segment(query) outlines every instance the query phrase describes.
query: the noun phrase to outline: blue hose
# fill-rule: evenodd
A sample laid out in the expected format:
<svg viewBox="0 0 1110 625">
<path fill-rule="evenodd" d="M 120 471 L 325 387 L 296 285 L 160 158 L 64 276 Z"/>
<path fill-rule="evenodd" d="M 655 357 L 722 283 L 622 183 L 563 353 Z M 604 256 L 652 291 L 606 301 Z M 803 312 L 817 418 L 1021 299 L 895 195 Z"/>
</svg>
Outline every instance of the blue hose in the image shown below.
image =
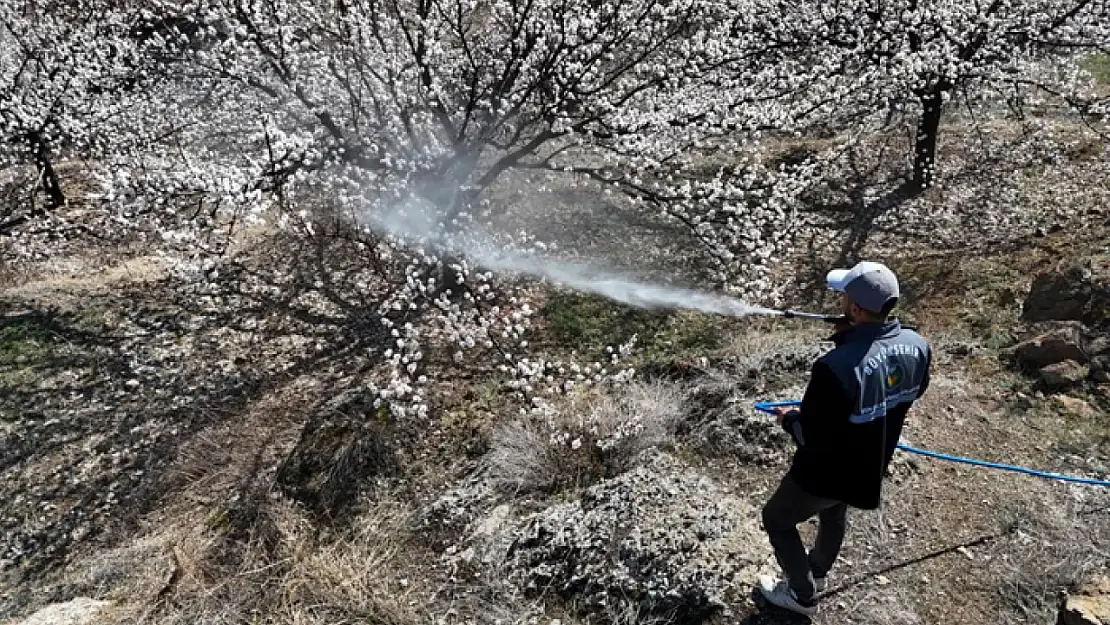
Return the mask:
<svg viewBox="0 0 1110 625">
<path fill-rule="evenodd" d="M 1038 477 L 1068 482 L 1100 486 L 1110 487 L 1110 480 L 1102 480 L 1042 471 L 1020 466 L 991 462 L 972 458 L 957 456 L 923 449 L 900 443 L 896 447 L 904 451 L 938 459 L 977 466 L 1016 472 Z M 770 401 L 756 402 L 755 408 L 760 411 L 773 414 L 776 407 L 797 406 L 802 402 L 795 400 L 786 401 Z"/>
</svg>

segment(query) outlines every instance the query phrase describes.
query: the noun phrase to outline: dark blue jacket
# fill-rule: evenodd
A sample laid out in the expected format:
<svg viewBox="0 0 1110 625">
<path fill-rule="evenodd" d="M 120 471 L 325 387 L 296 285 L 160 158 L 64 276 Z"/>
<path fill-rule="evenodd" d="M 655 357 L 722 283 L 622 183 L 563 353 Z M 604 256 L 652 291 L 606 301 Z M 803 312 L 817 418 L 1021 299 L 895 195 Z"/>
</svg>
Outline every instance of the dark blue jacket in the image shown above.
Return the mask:
<svg viewBox="0 0 1110 625">
<path fill-rule="evenodd" d="M 783 428 L 792 435 L 798 445 L 791 468 L 791 476 L 802 489 L 812 495 L 844 502 L 856 508 L 873 509 L 879 506 L 882 480 L 901 434 L 906 415 L 912 403 L 924 393 L 928 385 L 932 351 L 923 338 L 912 330 L 903 328 L 897 320 L 881 324 L 865 324 L 851 327 L 831 337 L 836 346 L 814 364 L 810 381 L 799 410 L 783 420 Z"/>
</svg>

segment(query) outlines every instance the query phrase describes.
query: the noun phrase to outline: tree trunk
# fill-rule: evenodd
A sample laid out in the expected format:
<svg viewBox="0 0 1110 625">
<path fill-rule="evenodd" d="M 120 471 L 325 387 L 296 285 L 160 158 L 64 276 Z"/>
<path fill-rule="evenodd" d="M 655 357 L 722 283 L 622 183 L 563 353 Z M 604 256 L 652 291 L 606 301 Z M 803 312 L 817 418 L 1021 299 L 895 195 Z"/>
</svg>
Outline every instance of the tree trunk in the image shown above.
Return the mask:
<svg viewBox="0 0 1110 625">
<path fill-rule="evenodd" d="M 935 158 L 941 113 L 942 97 L 943 92 L 939 87 L 920 95 L 920 100 L 923 106 L 923 111 L 918 123 L 915 145 L 915 153 L 913 177 L 913 183 L 918 191 L 922 191 L 932 185 L 935 173 Z"/>
<path fill-rule="evenodd" d="M 64 205 L 66 200 L 58 178 L 51 162 L 48 148 L 45 141 L 39 132 L 29 134 L 29 141 L 36 167 L 39 173 L 47 199 L 45 208 L 49 210 Z"/>
</svg>

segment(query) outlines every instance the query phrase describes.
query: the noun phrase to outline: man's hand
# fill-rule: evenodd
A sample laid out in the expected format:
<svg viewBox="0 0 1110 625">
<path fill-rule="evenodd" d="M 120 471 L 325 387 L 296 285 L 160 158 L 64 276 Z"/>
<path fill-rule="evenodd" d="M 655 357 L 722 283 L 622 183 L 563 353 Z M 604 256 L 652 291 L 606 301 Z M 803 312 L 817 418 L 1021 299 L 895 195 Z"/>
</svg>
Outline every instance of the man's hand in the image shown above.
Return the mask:
<svg viewBox="0 0 1110 625">
<path fill-rule="evenodd" d="M 781 426 L 785 418 L 798 413 L 798 409 L 794 407 L 781 406 L 773 408 L 776 416 L 776 423 Z"/>
</svg>

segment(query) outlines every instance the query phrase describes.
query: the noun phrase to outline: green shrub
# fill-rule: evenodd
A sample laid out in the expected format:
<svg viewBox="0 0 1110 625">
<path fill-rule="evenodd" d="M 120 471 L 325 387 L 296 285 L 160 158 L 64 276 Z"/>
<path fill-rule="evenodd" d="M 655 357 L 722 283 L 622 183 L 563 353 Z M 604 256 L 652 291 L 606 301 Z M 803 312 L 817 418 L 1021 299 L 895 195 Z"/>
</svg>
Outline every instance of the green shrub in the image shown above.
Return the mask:
<svg viewBox="0 0 1110 625">
<path fill-rule="evenodd" d="M 0 364 L 26 364 L 39 359 L 46 350 L 46 345 L 52 340 L 52 334 L 32 319 L 17 318 L 0 322 Z"/>
<path fill-rule="evenodd" d="M 1083 67 L 1092 74 L 1096 81 L 1100 85 L 1110 85 L 1110 54 L 1102 53 L 1089 55 L 1084 61 Z"/>
</svg>

